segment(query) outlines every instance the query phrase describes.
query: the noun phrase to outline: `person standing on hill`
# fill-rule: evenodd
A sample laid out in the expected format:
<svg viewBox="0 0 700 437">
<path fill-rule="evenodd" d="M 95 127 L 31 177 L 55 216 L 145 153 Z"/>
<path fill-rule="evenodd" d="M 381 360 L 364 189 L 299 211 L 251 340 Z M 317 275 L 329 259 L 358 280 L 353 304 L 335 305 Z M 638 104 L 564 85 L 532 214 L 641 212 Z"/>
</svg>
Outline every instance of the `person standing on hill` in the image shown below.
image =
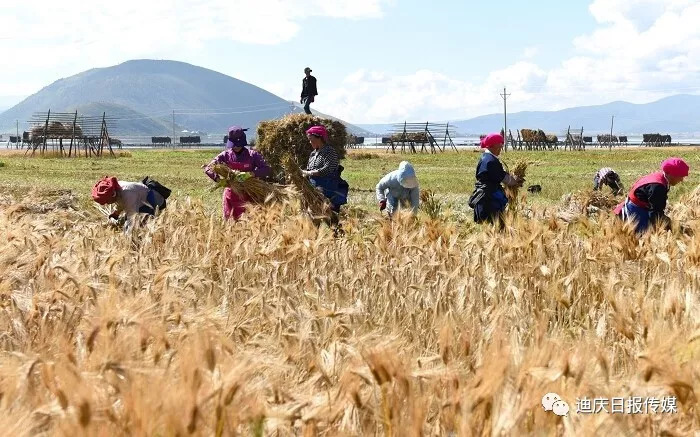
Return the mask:
<svg viewBox="0 0 700 437">
<path fill-rule="evenodd" d="M 317 90 L 317 82 L 315 77 L 310 74 L 312 71 L 308 66 L 304 70 L 305 76 L 302 81 L 302 88 L 300 104 L 304 104 L 304 110 L 306 114 L 312 114 L 310 107 L 310 103 L 314 102 L 314 97 L 318 95 Z"/>
<path fill-rule="evenodd" d="M 508 201 L 501 183 L 511 186 L 522 186 L 525 179 L 518 178 L 505 171 L 499 157 L 504 144 L 503 136 L 497 133 L 492 133 L 481 139 L 480 147 L 485 150 L 477 164 L 475 189 L 469 200 L 469 206 L 474 209 L 474 221 L 478 223 L 489 222 L 493 224 L 498 223 L 501 228 L 505 225 L 502 216 Z"/>
<path fill-rule="evenodd" d="M 604 167 L 599 170 L 595 175 L 593 179 L 594 183 L 593 191 L 601 190 L 604 184 L 608 186 L 612 189 L 614 195 L 619 195 L 623 193 L 623 186 L 621 182 L 620 177 L 613 169 L 608 167 Z"/>
<path fill-rule="evenodd" d="M 215 164 L 223 164 L 234 170 L 251 173 L 254 177 L 265 178 L 270 174 L 271 170 L 268 164 L 260 153 L 254 150 L 249 150 L 246 146 L 248 145 L 244 129 L 237 126 L 232 126 L 229 130 L 226 146 L 226 150 L 215 157 L 209 164 L 202 166 L 205 170 L 205 172 L 213 181 L 218 181 L 219 175 L 215 173 L 211 167 Z M 237 193 L 227 186 L 224 190 L 222 202 L 224 219 L 234 218 L 234 220 L 238 220 L 245 211 L 245 204 L 251 200 L 243 193 Z"/>
<path fill-rule="evenodd" d="M 385 175 L 376 186 L 376 195 L 380 211 L 387 209 L 390 218 L 399 208 L 401 202 L 409 201 L 414 215 L 417 214 L 420 200 L 419 189 L 419 184 L 413 166 L 407 161 L 402 161 L 397 169 Z"/>
<path fill-rule="evenodd" d="M 615 208 L 614 213 L 624 221 L 630 221 L 635 223 L 637 233 L 641 234 L 651 226 L 661 226 L 668 229 L 671 223 L 670 218 L 665 215 L 665 211 L 670 187 L 677 185 L 689 174 L 689 166 L 682 159 L 673 157 L 662 162 L 660 171 L 649 174 L 637 180 L 628 193 L 627 199 Z"/>
</svg>

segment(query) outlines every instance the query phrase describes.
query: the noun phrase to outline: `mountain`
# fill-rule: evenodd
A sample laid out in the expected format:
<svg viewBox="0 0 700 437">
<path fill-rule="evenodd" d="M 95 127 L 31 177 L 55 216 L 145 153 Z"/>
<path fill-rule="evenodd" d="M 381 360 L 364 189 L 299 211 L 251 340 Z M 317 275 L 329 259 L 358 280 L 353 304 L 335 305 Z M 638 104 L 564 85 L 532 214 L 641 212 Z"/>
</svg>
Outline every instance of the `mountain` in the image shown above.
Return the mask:
<svg viewBox="0 0 700 437">
<path fill-rule="evenodd" d="M 160 60 L 132 60 L 112 67 L 92 69 L 67 78 L 58 80 L 0 114 L 0 132 L 14 130 L 16 121 L 25 122 L 31 119 L 33 113 L 46 111 L 61 112 L 86 111 L 83 115 L 106 115 L 122 118 L 116 124 L 113 135 L 152 136 L 173 135 L 173 109 L 175 130 L 201 131 L 223 136 L 230 125 L 238 125 L 249 128 L 254 133 L 259 121 L 276 118 L 291 112 L 303 112 L 300 108 L 277 96 L 258 87 L 218 72 L 178 61 Z M 363 133 L 361 129 L 346 123 L 349 131 Z"/>
<path fill-rule="evenodd" d="M 555 111 L 531 111 L 508 113 L 508 127 L 515 136 L 516 129 L 529 128 L 538 129 L 557 134 L 564 134 L 570 124 L 572 131 L 579 131 L 583 126 L 585 134 L 593 135 L 610 132 L 611 118 L 614 114 L 613 133 L 627 135 L 647 133 L 691 134 L 700 132 L 700 95 L 676 95 L 645 104 L 636 104 L 619 101 L 601 105 L 576 107 Z M 465 120 L 449 121 L 460 135 L 476 135 L 499 130 L 503 127 L 503 113 L 480 116 Z M 393 124 L 357 124 L 361 128 L 381 134 L 391 132 L 393 128 Z"/>
</svg>

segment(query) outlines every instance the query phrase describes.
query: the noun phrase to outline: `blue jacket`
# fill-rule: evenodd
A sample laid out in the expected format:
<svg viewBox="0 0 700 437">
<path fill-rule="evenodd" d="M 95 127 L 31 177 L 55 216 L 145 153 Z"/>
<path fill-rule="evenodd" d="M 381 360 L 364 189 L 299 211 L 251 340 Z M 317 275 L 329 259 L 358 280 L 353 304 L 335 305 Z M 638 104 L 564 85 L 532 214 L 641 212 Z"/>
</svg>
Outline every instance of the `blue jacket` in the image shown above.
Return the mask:
<svg viewBox="0 0 700 437">
<path fill-rule="evenodd" d="M 498 157 L 490 153 L 486 152 L 482 154 L 476 169 L 476 188 L 482 188 L 486 193 L 483 205 L 485 212 L 493 213 L 504 210 L 507 204 L 507 198 L 501 183 L 505 178 L 507 173 L 504 169 Z"/>
<path fill-rule="evenodd" d="M 419 206 L 419 187 L 411 188 L 406 188 L 401 185 L 401 181 L 414 178 L 416 177 L 414 168 L 410 163 L 403 161 L 398 170 L 394 170 L 383 177 L 376 186 L 376 196 L 378 201 L 388 200 L 391 212 L 397 209 L 399 201 L 404 200 L 410 200 L 411 206 L 414 214 L 417 213 Z"/>
</svg>

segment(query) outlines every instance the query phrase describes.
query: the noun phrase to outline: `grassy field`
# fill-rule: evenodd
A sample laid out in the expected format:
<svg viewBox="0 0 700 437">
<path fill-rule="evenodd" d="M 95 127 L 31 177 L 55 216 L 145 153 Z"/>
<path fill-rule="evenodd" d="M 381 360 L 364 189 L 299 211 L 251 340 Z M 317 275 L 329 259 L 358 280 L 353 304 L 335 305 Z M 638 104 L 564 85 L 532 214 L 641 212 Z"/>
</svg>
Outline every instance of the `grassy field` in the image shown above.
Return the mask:
<svg viewBox="0 0 700 437">
<path fill-rule="evenodd" d="M 89 193 L 93 184 L 104 175 L 114 175 L 123 180 L 139 180 L 148 174 L 173 189 L 176 197 L 190 196 L 201 200 L 210 208 L 219 208 L 219 194 L 206 191 L 210 182 L 199 167 L 216 155 L 217 150 L 176 151 L 142 150 L 130 152 L 128 157 L 96 159 L 27 158 L 14 154 L 0 153 L 0 190 L 21 193 L 29 189 L 71 189 L 85 205 L 89 200 Z M 519 160 L 528 161 L 527 184 L 539 184 L 543 187 L 541 194 L 529 196 L 528 202 L 539 204 L 558 202 L 563 194 L 590 188 L 595 171 L 604 166 L 613 167 L 620 175 L 627 188 L 637 177 L 657 169 L 661 161 L 670 156 L 681 156 L 690 164 L 691 174 L 684 183 L 674 188 L 670 195 L 671 200 L 677 199 L 700 182 L 700 158 L 700 148 L 666 148 L 662 149 L 629 149 L 576 152 L 561 151 L 551 152 L 505 152 L 501 159 L 512 166 Z M 350 151 L 343 163 L 345 170 L 343 175 L 350 185 L 352 191 L 349 201 L 351 205 L 368 206 L 374 203 L 372 191 L 379 179 L 387 172 L 397 168 L 400 161 L 409 159 L 415 166 L 422 188 L 430 189 L 443 196 L 455 209 L 466 213 L 466 199 L 473 189 L 475 166 L 480 154 L 472 151 L 409 155 L 385 153 L 381 150 Z"/>
<path fill-rule="evenodd" d="M 210 193 L 200 168 L 214 153 L 145 151 L 117 159 L 87 160 L 29 159 L 0 155 L 0 378 L 0 434 L 19 437 L 80 435 L 109 436 L 554 436 L 643 435 L 692 436 L 700 427 L 700 239 L 700 190 L 696 190 L 699 155 L 691 149 L 570 153 L 507 153 L 505 161 L 534 160 L 528 181 L 545 187 L 542 195 L 527 202 L 553 204 L 566 192 L 589 188 L 594 170 L 606 164 L 620 171 L 626 184 L 672 154 L 689 160 L 692 176 L 672 197 L 684 201 L 668 207 L 692 232 L 656 232 L 640 238 L 608 214 L 595 215 L 568 222 L 551 215 L 509 218 L 505 232 L 468 226 L 450 219 L 400 216 L 391 221 L 350 215 L 344 219 L 345 236 L 337 237 L 324 225 L 317 229 L 292 203 L 253 210 L 246 220 L 224 223 L 219 214 L 219 193 Z M 165 213 L 128 236 L 97 218 L 88 193 L 95 180 L 106 173 L 133 180 L 149 174 L 177 190 Z M 424 186 L 462 203 L 472 186 L 476 152 L 411 157 Z M 358 189 L 371 190 L 381 174 L 396 167 L 404 155 L 345 160 L 346 178 Z M 577 412 L 577 399 L 645 400 L 638 414 Z M 542 408 L 544 394 L 557 393 L 570 409 L 563 417 Z M 370 206 L 371 192 L 357 191 L 352 206 Z M 653 410 L 647 399 L 663 402 L 668 411 Z M 77 200 L 59 189 L 75 190 Z"/>
</svg>

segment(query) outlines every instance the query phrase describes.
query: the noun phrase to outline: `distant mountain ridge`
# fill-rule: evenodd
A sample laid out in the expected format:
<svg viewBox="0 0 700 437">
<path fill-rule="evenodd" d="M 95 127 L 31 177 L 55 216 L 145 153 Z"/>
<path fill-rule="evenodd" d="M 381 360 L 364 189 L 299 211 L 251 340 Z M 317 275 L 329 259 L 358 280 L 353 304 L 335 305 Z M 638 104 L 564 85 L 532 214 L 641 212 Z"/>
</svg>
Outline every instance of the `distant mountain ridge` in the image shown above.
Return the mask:
<svg viewBox="0 0 700 437">
<path fill-rule="evenodd" d="M 0 114 L 0 132 L 14 131 L 17 119 L 21 124 L 31 119 L 33 113 L 51 110 L 57 112 L 72 112 L 76 110 L 85 115 L 100 115 L 104 112 L 120 118 L 113 135 L 171 136 L 173 131 L 173 116 L 177 136 L 181 130 L 200 131 L 223 136 L 230 125 L 238 125 L 249 128 L 251 132 L 255 132 L 258 121 L 277 118 L 291 112 L 304 112 L 301 108 L 261 88 L 218 72 L 182 62 L 165 60 L 133 60 L 111 67 L 92 69 L 54 82 Z M 344 122 L 351 132 L 362 134 L 362 129 Z"/>
<path fill-rule="evenodd" d="M 619 101 L 601 105 L 574 107 L 556 111 L 528 111 L 508 113 L 508 126 L 514 136 L 518 135 L 515 130 L 525 128 L 538 129 L 557 134 L 564 134 L 570 125 L 572 131 L 579 131 L 583 126 L 585 134 L 591 135 L 610 133 L 611 120 L 614 115 L 613 133 L 631 135 L 647 133 L 692 134 L 700 133 L 700 95 L 675 95 L 645 104 L 636 104 Z M 503 125 L 503 113 L 486 115 L 464 120 L 456 120 L 448 122 L 462 135 L 477 135 L 500 130 Z M 362 128 L 378 134 L 385 134 L 392 131 L 393 124 L 357 124 Z"/>
</svg>

